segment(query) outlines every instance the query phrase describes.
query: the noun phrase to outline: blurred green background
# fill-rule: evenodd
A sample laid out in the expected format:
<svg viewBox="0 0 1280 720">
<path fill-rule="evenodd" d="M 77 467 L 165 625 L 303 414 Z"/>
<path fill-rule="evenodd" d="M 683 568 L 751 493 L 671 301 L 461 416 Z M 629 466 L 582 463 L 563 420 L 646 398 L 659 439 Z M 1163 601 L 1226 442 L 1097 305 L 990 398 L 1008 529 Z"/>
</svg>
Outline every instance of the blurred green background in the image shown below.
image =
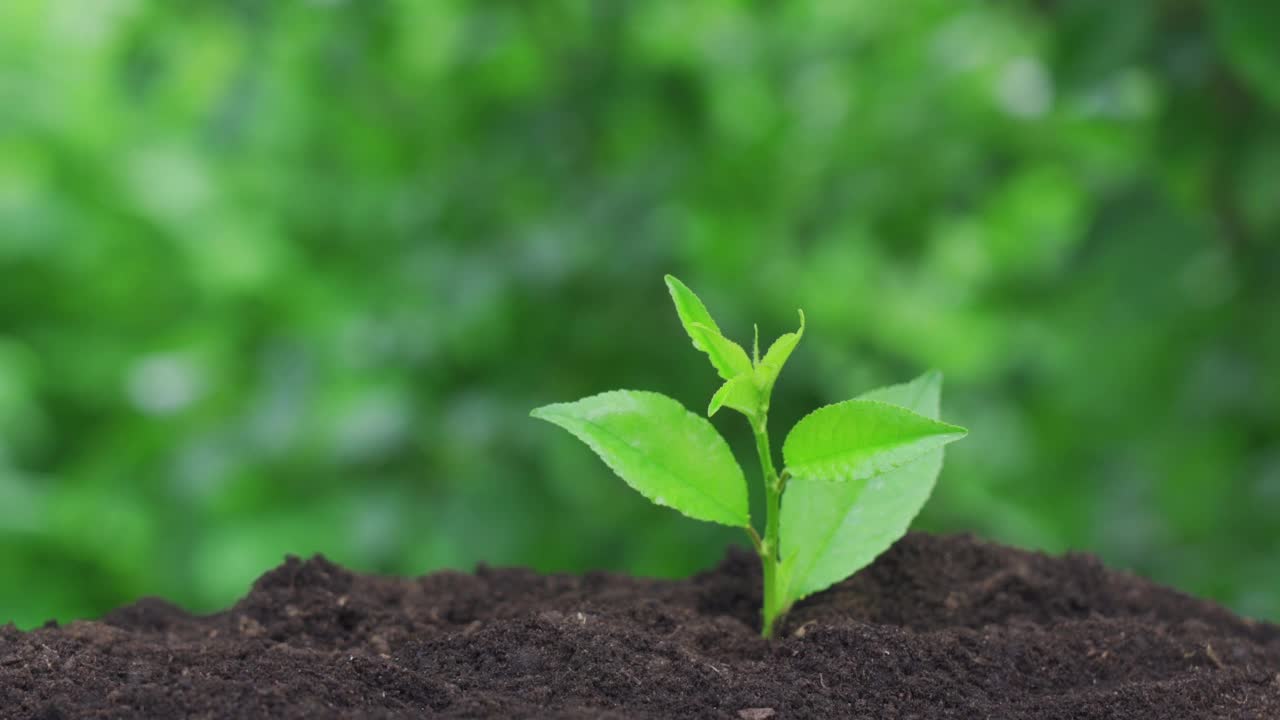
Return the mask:
<svg viewBox="0 0 1280 720">
<path fill-rule="evenodd" d="M 781 379 L 772 418 L 776 437 L 810 408 L 936 367 L 946 372 L 945 417 L 967 427 L 919 524 L 1057 552 L 1073 547 L 1256 616 L 1280 621 L 1280 56 L 1280 4 L 1249 0 L 918 2 L 544 2 L 7 0 L 0 4 L 0 618 L 23 626 L 94 615 L 148 593 L 204 611 L 227 605 L 284 555 L 322 552 L 357 569 L 409 574 L 486 562 L 680 576 L 713 563 L 738 534 L 649 506 L 567 434 L 526 417 L 530 407 L 619 387 L 660 390 L 701 409 L 718 380 L 681 331 L 660 276 L 674 271 L 700 292 L 731 335 L 746 341 L 756 320 L 766 341 L 794 328 L 797 306 L 808 311 L 809 333 Z M 730 412 L 714 421 L 750 463 L 749 432 Z"/>
</svg>

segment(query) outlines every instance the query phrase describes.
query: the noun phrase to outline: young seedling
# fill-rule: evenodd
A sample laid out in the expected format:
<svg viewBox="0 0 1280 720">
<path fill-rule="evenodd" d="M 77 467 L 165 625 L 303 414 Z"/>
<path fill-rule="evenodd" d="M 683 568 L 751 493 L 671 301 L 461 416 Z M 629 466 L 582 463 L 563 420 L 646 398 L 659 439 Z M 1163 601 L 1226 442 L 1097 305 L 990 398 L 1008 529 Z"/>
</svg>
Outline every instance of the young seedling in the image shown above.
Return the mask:
<svg viewBox="0 0 1280 720">
<path fill-rule="evenodd" d="M 725 441 L 707 419 L 686 410 L 678 401 L 654 392 L 620 390 L 534 409 L 532 416 L 561 426 L 587 444 L 630 486 L 655 503 L 694 518 L 745 529 L 761 559 L 763 571 L 762 635 L 771 638 L 780 620 L 795 602 L 853 575 L 900 538 L 928 498 L 943 463 L 943 446 L 963 437 L 967 430 L 938 420 L 942 374 L 932 371 L 910 382 L 874 390 L 853 399 L 820 408 L 801 419 L 786 436 L 782 449 L 784 468 L 779 474 L 774 466 L 767 427 L 771 393 L 781 369 L 803 336 L 806 320 L 801 310 L 799 330 L 780 336 L 760 358 L 757 329 L 752 354 L 724 336 L 700 299 L 674 276 L 665 278 L 680 319 L 696 348 L 706 354 L 724 382 L 712 397 L 707 412 L 709 417 L 725 406 L 744 414 L 754 433 L 765 495 L 765 530 L 762 538 L 751 522 L 745 477 Z"/>
</svg>

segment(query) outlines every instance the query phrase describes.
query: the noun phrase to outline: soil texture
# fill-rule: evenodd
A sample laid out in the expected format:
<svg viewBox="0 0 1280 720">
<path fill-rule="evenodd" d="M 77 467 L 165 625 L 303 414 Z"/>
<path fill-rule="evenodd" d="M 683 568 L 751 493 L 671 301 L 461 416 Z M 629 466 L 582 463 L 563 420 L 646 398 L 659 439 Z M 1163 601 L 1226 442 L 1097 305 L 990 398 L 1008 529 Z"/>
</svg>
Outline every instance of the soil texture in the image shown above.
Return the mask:
<svg viewBox="0 0 1280 720">
<path fill-rule="evenodd" d="M 0 629 L 0 717 L 48 720 L 63 718 L 719 718 L 753 720 L 804 718 L 1178 719 L 1280 719 L 1280 627 L 1236 616 L 1215 605 L 1104 567 L 1089 555 L 1046 556 L 958 536 L 909 535 L 859 575 L 797 606 L 772 642 L 758 637 L 759 569 L 754 554 L 732 549 L 717 568 L 683 581 L 651 580 L 606 573 L 542 575 L 523 569 L 479 568 L 475 573 L 441 572 L 410 580 L 352 573 L 322 558 L 290 559 L 258 580 L 247 597 L 225 612 L 198 617 L 156 598 L 123 607 L 99 620 L 20 632 L 11 625 Z"/>
</svg>

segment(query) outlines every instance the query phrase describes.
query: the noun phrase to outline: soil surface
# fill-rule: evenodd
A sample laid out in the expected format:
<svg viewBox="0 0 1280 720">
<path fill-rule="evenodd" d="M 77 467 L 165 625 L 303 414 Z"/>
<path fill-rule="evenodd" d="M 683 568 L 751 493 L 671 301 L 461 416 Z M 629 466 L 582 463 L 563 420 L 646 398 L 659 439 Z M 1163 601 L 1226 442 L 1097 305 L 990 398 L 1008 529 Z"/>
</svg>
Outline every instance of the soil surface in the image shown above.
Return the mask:
<svg viewBox="0 0 1280 720">
<path fill-rule="evenodd" d="M 682 581 L 639 579 L 612 574 L 544 575 L 521 569 L 479 569 L 473 574 L 442 572 L 411 580 L 354 574 L 323 559 L 290 559 L 258 580 L 247 597 L 226 612 L 196 617 L 161 600 L 142 600 L 95 621 L 21 632 L 10 626 L 0 629 L 0 718 L 415 718 L 419 717 L 718 718 L 753 720 L 800 718 L 1194 719 L 1280 718 L 1280 627 L 1237 617 L 1217 606 L 1104 567 L 1090 555 L 1043 556 L 959 536 L 911 535 L 854 578 L 796 607 L 773 643 L 758 637 L 759 571 L 754 555 L 734 549 L 716 569 Z"/>
</svg>

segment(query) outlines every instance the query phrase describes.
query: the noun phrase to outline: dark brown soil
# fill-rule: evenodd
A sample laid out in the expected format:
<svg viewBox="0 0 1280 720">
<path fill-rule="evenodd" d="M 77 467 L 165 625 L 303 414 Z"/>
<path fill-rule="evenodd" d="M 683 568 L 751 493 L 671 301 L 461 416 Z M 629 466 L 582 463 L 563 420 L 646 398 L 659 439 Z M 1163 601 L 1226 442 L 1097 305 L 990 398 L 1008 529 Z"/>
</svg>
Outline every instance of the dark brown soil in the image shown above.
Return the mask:
<svg viewBox="0 0 1280 720">
<path fill-rule="evenodd" d="M 683 581 L 656 581 L 601 573 L 573 576 L 481 568 L 474 574 L 445 572 L 410 580 L 357 575 L 320 558 L 289 561 L 259 579 L 249 596 L 224 613 L 195 617 L 160 600 L 145 600 L 93 621 L 21 633 L 11 626 L 0 629 L 0 714 L 5 718 L 329 718 L 333 717 L 834 718 L 1161 719 L 1280 718 L 1280 627 L 1239 618 L 1216 606 L 1105 568 L 1086 554 L 1052 558 L 970 539 L 912 534 L 860 575 L 796 608 L 773 643 L 757 637 L 758 569 L 754 557 L 734 549 L 717 569 Z"/>
</svg>

